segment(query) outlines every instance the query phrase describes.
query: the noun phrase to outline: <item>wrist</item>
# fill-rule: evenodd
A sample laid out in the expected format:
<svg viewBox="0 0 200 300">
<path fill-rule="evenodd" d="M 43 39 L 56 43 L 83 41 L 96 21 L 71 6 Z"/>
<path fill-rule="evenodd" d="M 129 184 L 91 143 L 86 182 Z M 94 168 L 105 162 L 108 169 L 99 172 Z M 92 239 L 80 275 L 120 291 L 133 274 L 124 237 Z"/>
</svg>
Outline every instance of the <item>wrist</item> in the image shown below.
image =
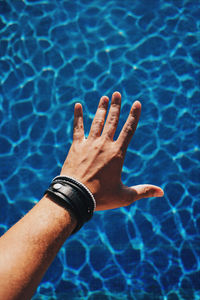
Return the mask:
<svg viewBox="0 0 200 300">
<path fill-rule="evenodd" d="M 67 210 L 70 211 L 75 218 L 77 222 L 76 226 L 72 233 L 76 232 L 82 227 L 84 223 L 89 221 L 92 217 L 94 211 L 96 207 L 96 203 L 94 198 L 92 194 L 88 188 L 83 184 L 79 181 L 71 177 L 65 176 L 56 176 L 53 180 L 48 188 L 45 193 L 51 197 L 53 201 Z"/>
</svg>

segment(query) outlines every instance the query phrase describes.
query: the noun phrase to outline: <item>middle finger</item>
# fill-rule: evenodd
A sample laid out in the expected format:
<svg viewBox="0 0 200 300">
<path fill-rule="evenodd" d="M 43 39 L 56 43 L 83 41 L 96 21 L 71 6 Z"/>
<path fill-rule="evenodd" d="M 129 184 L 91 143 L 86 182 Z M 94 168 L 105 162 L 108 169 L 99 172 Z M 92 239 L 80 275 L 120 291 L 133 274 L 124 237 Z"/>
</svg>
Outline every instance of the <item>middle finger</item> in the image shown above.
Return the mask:
<svg viewBox="0 0 200 300">
<path fill-rule="evenodd" d="M 102 135 L 109 137 L 112 140 L 116 131 L 119 119 L 121 104 L 121 95 L 119 92 L 115 92 L 112 96 L 111 106 L 109 112 L 104 128 Z"/>
</svg>

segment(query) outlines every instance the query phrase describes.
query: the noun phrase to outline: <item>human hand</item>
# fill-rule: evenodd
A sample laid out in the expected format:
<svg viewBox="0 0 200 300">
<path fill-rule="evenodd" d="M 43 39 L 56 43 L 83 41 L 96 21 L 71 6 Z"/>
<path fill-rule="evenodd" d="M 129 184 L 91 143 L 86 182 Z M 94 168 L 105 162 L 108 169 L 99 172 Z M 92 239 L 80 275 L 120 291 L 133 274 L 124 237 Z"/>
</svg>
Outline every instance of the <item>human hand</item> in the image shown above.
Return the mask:
<svg viewBox="0 0 200 300">
<path fill-rule="evenodd" d="M 73 141 L 70 150 L 61 170 L 61 175 L 70 176 L 78 180 L 88 187 L 95 197 L 96 203 L 96 210 L 104 210 L 127 206 L 139 199 L 150 197 L 160 197 L 164 194 L 162 188 L 148 184 L 138 185 L 130 187 L 125 186 L 121 180 L 121 174 L 126 151 L 129 143 L 136 129 L 138 123 L 141 110 L 141 105 L 139 101 L 134 102 L 131 108 L 129 116 L 116 141 L 112 140 L 118 125 L 121 103 L 121 96 L 119 92 L 115 92 L 112 96 L 111 106 L 105 123 L 105 119 L 109 101 L 108 97 L 103 96 L 100 100 L 96 114 L 92 123 L 88 138 L 86 139 L 84 134 L 83 115 L 82 107 L 80 103 L 76 103 L 74 111 L 74 124 Z"/>
</svg>

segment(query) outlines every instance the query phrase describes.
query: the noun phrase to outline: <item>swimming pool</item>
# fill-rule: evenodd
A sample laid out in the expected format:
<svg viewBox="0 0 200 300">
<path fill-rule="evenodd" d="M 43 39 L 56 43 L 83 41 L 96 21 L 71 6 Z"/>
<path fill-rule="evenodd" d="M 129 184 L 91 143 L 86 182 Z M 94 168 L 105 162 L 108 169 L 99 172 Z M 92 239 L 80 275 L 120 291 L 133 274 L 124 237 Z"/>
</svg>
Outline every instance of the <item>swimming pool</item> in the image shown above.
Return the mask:
<svg viewBox="0 0 200 300">
<path fill-rule="evenodd" d="M 72 140 L 73 110 L 76 101 L 83 102 L 86 133 L 88 131 L 100 97 L 104 94 L 110 96 L 116 89 L 122 93 L 122 111 L 117 135 L 125 121 L 132 102 L 139 98 L 143 106 L 139 126 L 128 150 L 123 171 L 123 181 L 128 185 L 143 183 L 151 183 L 162 186 L 165 192 L 165 197 L 161 199 L 143 199 L 126 208 L 96 213 L 90 223 L 85 224 L 83 228 L 66 242 L 42 281 L 33 299 L 173 299 L 200 299 L 200 212 L 199 161 L 200 157 L 199 144 L 200 97 L 199 88 L 199 26 L 200 4 L 199 0 L 150 0 L 120 1 L 116 0 L 35 1 L 0 1 L 0 74 L 1 78 L 0 111 L 0 199 L 1 203 L 0 230 L 2 234 L 40 199 L 53 177 L 58 174 Z"/>
</svg>

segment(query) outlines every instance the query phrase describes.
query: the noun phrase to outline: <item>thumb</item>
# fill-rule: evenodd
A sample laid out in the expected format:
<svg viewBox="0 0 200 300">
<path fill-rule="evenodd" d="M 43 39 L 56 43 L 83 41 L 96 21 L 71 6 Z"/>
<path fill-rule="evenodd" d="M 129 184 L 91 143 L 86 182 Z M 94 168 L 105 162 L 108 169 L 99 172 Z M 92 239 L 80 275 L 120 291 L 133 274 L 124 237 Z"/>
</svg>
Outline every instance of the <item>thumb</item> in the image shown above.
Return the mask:
<svg viewBox="0 0 200 300">
<path fill-rule="evenodd" d="M 154 185 L 146 184 L 141 184 L 143 185 L 138 185 L 130 187 L 126 187 L 125 191 L 126 195 L 126 200 L 127 198 L 129 203 L 130 201 L 130 204 L 136 201 L 137 200 L 144 198 L 153 197 L 161 197 L 164 195 L 164 191 L 159 187 Z"/>
</svg>

